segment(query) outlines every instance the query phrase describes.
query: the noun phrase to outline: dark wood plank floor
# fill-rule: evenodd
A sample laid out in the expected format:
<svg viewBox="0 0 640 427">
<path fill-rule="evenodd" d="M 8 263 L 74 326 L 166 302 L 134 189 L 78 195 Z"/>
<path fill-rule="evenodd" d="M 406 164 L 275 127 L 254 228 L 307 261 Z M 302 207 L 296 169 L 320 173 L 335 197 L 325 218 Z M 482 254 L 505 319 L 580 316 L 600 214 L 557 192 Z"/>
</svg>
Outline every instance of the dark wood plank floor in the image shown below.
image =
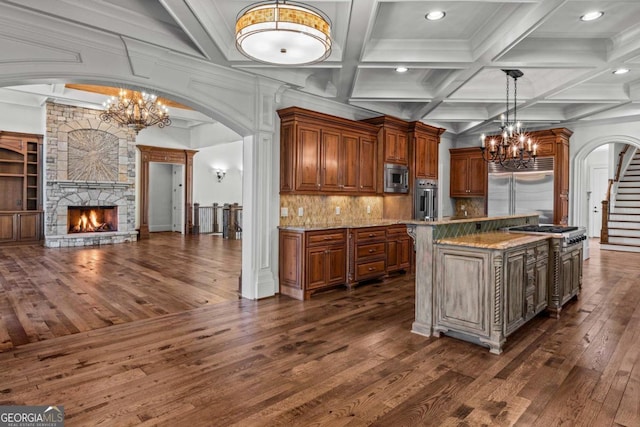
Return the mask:
<svg viewBox="0 0 640 427">
<path fill-rule="evenodd" d="M 241 269 L 241 241 L 224 239 L 218 235 L 181 236 L 175 233 L 154 233 L 150 239 L 134 243 L 98 247 L 49 249 L 38 246 L 0 246 L 0 352 L 23 344 L 187 310 L 238 298 L 238 279 Z"/>
<path fill-rule="evenodd" d="M 502 355 L 491 355 L 487 349 L 450 338 L 425 338 L 409 332 L 413 316 L 413 277 L 403 276 L 384 282 L 319 294 L 306 303 L 279 296 L 260 301 L 230 299 L 213 304 L 197 304 L 182 311 L 147 316 L 91 330 L 20 345 L 0 353 L 0 404 L 64 404 L 68 426 L 104 425 L 281 426 L 400 426 L 404 425 L 451 426 L 511 425 L 526 426 L 640 426 L 640 254 L 594 251 L 585 266 L 582 298 L 569 304 L 558 321 L 540 315 L 510 338 Z M 181 250 L 191 245 L 178 240 L 162 249 L 175 254 L 175 265 L 142 261 L 154 258 L 154 245 L 138 246 L 135 264 L 144 266 L 145 276 L 160 281 L 165 275 L 173 280 L 188 273 Z M 47 276 L 36 272 L 44 261 L 36 257 L 20 264 L 26 279 L 36 283 Z M 210 269 L 208 258 L 192 248 L 205 267 Z M 79 256 L 75 263 L 87 265 L 92 258 Z M 1 264 L 2 283 L 6 283 L 7 267 Z M 135 295 L 136 283 L 128 283 L 129 292 Z M 109 282 L 100 283 L 107 293 Z"/>
</svg>

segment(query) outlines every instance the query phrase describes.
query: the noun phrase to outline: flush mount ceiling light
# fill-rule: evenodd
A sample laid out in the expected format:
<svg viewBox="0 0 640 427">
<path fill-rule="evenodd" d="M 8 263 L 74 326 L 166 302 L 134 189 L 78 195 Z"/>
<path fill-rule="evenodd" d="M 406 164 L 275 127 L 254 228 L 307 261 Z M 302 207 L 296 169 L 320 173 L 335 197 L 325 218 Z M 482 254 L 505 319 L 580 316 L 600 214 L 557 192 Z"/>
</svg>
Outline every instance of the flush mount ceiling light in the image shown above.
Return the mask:
<svg viewBox="0 0 640 427">
<path fill-rule="evenodd" d="M 630 70 L 627 68 L 619 68 L 615 70 L 614 69 L 613 74 L 619 75 L 628 73 Z"/>
<path fill-rule="evenodd" d="M 580 20 L 586 22 L 595 20 L 601 18 L 604 14 L 604 12 L 600 11 L 592 11 L 585 14 L 580 17 Z"/>
<path fill-rule="evenodd" d="M 399 66 L 395 68 L 395 71 L 399 73 L 403 73 L 408 71 L 408 68 L 404 66 Z"/>
<path fill-rule="evenodd" d="M 440 20 L 444 18 L 446 14 L 444 11 L 430 11 L 432 12 L 428 12 L 425 16 L 426 19 L 432 21 Z"/>
<path fill-rule="evenodd" d="M 279 65 L 303 65 L 316 63 L 324 60 L 331 54 L 331 23 L 327 16 L 320 11 L 300 3 L 276 0 L 255 3 L 240 11 L 236 21 L 236 46 L 241 53 L 249 58 L 263 63 Z"/>
</svg>

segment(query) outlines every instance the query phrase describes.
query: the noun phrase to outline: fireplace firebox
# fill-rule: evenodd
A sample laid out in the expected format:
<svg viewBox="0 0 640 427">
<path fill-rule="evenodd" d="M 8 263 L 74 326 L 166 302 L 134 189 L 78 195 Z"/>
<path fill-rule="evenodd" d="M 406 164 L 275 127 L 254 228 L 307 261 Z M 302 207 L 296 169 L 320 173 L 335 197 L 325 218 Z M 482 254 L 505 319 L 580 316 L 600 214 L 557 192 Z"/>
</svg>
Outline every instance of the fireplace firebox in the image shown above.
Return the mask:
<svg viewBox="0 0 640 427">
<path fill-rule="evenodd" d="M 118 215 L 117 206 L 68 206 L 68 234 L 81 233 L 108 232 L 117 231 L 118 223 Z"/>
</svg>

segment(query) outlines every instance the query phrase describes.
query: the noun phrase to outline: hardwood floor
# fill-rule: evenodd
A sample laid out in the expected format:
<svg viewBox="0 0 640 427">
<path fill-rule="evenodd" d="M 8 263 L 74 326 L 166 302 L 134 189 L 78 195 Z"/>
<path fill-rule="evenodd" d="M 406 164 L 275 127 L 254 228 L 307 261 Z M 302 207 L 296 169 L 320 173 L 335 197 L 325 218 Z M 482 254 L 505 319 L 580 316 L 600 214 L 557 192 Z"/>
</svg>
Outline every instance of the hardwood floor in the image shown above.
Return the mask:
<svg viewBox="0 0 640 427">
<path fill-rule="evenodd" d="M 152 238 L 135 243 L 84 248 L 47 249 L 39 246 L 14 246 L 0 247 L 0 352 L 23 344 L 187 310 L 224 301 L 237 300 L 238 280 L 241 269 L 241 241 L 223 239 L 217 235 L 182 236 L 172 233 L 154 233 Z"/>
<path fill-rule="evenodd" d="M 414 304 L 413 277 L 402 276 L 380 283 L 322 293 L 305 302 L 279 296 L 259 301 L 229 299 L 215 303 L 205 303 L 199 292 L 213 292 L 195 280 L 192 268 L 211 269 L 211 260 L 188 241 L 164 242 L 162 248 L 133 244 L 128 256 L 119 257 L 130 272 L 103 282 L 95 278 L 105 265 L 100 254 L 77 252 L 74 266 L 37 258 L 0 264 L 2 286 L 24 274 L 35 290 L 49 276 L 37 270 L 57 265 L 55 283 L 83 282 L 88 276 L 108 296 L 112 285 L 124 287 L 115 294 L 126 301 L 108 300 L 133 319 L 104 327 L 17 346 L 0 353 L 0 404 L 64 404 L 67 426 L 107 425 L 274 426 L 280 425 L 375 426 L 425 425 L 432 426 L 516 425 L 521 426 L 640 426 L 640 254 L 598 251 L 592 247 L 591 259 L 585 263 L 583 291 L 579 300 L 568 303 L 559 320 L 538 316 L 508 339 L 503 355 L 491 355 L 487 349 L 448 337 L 426 338 L 410 333 Z M 178 291 L 165 296 L 165 303 L 153 302 L 152 307 L 177 308 L 166 315 L 143 305 L 131 314 L 138 282 L 161 283 L 166 276 L 169 290 L 193 285 L 196 289 L 186 302 Z M 203 267 L 189 266 L 183 248 L 201 259 Z M 22 306 L 43 298 L 40 290 L 23 296 Z M 161 250 L 162 262 L 144 262 Z M 71 271 L 80 272 L 81 279 L 70 280 Z"/>
</svg>

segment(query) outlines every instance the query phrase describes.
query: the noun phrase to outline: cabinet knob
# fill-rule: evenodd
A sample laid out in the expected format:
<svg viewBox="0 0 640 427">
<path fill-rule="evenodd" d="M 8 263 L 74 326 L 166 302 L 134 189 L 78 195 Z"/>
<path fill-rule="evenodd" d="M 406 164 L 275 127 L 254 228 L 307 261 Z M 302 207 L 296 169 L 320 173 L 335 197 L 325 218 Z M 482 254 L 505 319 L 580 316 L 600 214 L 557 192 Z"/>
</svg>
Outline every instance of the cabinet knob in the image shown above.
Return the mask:
<svg viewBox="0 0 640 427">
<path fill-rule="evenodd" d="M 375 237 L 375 234 L 370 233 L 368 236 L 369 237 Z"/>
<path fill-rule="evenodd" d="M 368 271 L 372 271 L 375 269 L 373 267 L 369 267 L 368 270 Z"/>
<path fill-rule="evenodd" d="M 375 252 L 375 249 L 371 249 L 367 252 L 371 253 Z"/>
</svg>

